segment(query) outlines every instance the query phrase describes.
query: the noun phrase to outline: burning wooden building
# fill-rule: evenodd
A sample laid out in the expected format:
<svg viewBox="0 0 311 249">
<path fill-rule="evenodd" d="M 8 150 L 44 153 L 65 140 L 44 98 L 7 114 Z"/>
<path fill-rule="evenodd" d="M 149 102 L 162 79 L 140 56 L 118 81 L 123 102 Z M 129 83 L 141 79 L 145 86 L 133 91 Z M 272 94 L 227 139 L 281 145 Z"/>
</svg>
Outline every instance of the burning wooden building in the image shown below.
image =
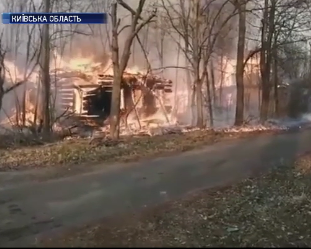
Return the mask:
<svg viewBox="0 0 311 249">
<path fill-rule="evenodd" d="M 146 117 L 155 113 L 160 109 L 168 113 L 172 110 L 172 105 L 171 101 L 172 97 L 172 81 L 153 75 L 149 75 L 124 73 L 121 89 L 121 99 L 120 108 L 126 112 L 136 110 L 140 116 Z M 63 108 L 70 106 L 76 115 L 88 117 L 105 117 L 109 116 L 110 112 L 113 82 L 113 75 L 98 74 L 96 80 L 85 80 L 71 83 L 66 87 L 62 87 L 62 91 L 61 104 Z"/>
</svg>

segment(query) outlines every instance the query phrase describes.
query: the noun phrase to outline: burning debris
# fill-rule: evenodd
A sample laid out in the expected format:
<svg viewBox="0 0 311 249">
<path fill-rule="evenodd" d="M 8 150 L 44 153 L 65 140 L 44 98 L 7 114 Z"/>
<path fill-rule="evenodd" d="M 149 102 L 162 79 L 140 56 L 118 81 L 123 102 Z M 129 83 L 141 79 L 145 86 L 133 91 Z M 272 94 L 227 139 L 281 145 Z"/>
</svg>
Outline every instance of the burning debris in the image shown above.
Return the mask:
<svg viewBox="0 0 311 249">
<path fill-rule="evenodd" d="M 171 117 L 172 105 L 171 101 L 172 97 L 172 81 L 151 74 L 131 73 L 125 72 L 123 76 L 123 80 L 121 88 L 120 118 L 121 124 L 121 133 L 126 129 L 126 133 L 133 132 L 135 133 L 139 130 L 145 130 L 152 126 L 160 126 L 166 123 L 170 123 Z M 109 74 L 96 74 L 96 77 L 80 72 L 64 72 L 58 76 L 58 83 L 60 90 L 59 102 L 63 110 L 69 107 L 76 119 L 78 118 L 85 128 L 91 121 L 95 130 L 101 129 L 108 130 L 108 118 L 110 114 L 110 109 L 113 84 L 113 75 Z"/>
<path fill-rule="evenodd" d="M 121 111 L 129 114 L 136 109 L 140 116 L 148 117 L 154 114 L 162 108 L 165 113 L 170 112 L 172 104 L 170 102 L 172 91 L 172 81 L 160 78 L 156 76 L 148 75 L 124 73 L 121 94 Z M 109 116 L 110 112 L 111 97 L 113 82 L 113 76 L 109 75 L 99 74 L 95 83 L 91 82 L 77 83 L 73 85 L 74 100 L 73 107 L 74 111 L 77 115 L 90 116 Z"/>
</svg>

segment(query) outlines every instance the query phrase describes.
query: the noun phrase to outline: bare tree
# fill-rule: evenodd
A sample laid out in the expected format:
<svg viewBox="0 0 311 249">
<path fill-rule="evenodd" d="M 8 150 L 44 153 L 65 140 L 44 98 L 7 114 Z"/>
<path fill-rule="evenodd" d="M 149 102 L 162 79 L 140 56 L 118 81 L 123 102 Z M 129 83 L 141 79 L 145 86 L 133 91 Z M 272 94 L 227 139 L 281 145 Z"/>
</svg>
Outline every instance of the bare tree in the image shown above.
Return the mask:
<svg viewBox="0 0 311 249">
<path fill-rule="evenodd" d="M 123 74 L 126 68 L 130 57 L 131 47 L 134 39 L 142 28 L 152 20 L 156 15 L 156 10 L 154 9 L 152 13 L 145 19 L 142 18 L 142 14 L 143 10 L 146 0 L 140 0 L 138 6 L 136 10 L 132 9 L 129 5 L 121 0 L 116 0 L 118 1 L 113 2 L 111 8 L 112 35 L 111 40 L 111 47 L 114 77 L 113 82 L 113 87 L 111 104 L 110 121 L 110 134 L 113 139 L 117 139 L 119 136 L 120 107 L 121 87 L 122 82 Z M 121 21 L 118 17 L 118 5 L 122 6 L 123 8 L 127 9 L 132 16 L 132 20 L 130 25 L 126 26 L 119 30 L 120 23 Z M 130 30 L 125 40 L 124 47 L 121 56 L 120 55 L 119 41 L 118 37 L 121 31 L 127 28 Z"/>
<path fill-rule="evenodd" d="M 215 46 L 224 28 L 236 14 L 236 8 L 228 1 L 221 1 L 221 3 L 213 0 L 199 1 L 200 0 L 190 1 L 180 0 L 177 5 L 170 1 L 166 1 L 162 0 L 162 6 L 165 11 L 167 21 L 170 25 L 172 30 L 182 37 L 183 44 L 177 43 L 192 68 L 193 84 L 193 100 L 195 94 L 196 104 L 197 121 L 196 125 L 199 127 L 204 127 L 203 108 L 202 88 L 204 81 L 208 80 L 207 68 L 211 57 L 214 52 Z"/>
<path fill-rule="evenodd" d="M 270 89 L 271 89 L 270 85 L 271 63 L 271 56 L 272 56 L 271 52 L 272 38 L 274 30 L 274 20 L 276 0 L 271 0 L 272 2 L 271 10 L 270 11 L 269 0 L 265 0 L 264 2 L 263 17 L 261 23 L 262 23 L 261 34 L 261 40 L 262 48 L 260 52 L 260 68 L 262 83 L 262 99 L 260 111 L 260 119 L 262 123 L 267 119 L 268 115 L 270 96 Z"/>
<path fill-rule="evenodd" d="M 253 55 L 260 53 L 261 94 L 260 117 L 261 122 L 265 122 L 268 117 L 270 106 L 271 92 L 272 88 L 274 90 L 275 110 L 277 110 L 278 100 L 278 73 L 279 52 L 283 46 L 294 43 L 298 43 L 310 38 L 306 35 L 310 29 L 310 25 L 306 21 L 310 14 L 309 0 L 297 1 L 265 0 L 263 6 L 255 7 L 254 11 L 260 11 L 262 16 L 260 17 L 261 21 L 260 34 L 261 32 L 260 46 L 250 52 L 244 62 L 244 66 Z"/>
<path fill-rule="evenodd" d="M 246 39 L 245 35 L 246 31 L 246 1 L 244 0 L 237 0 L 235 3 L 237 6 L 239 18 L 238 44 L 237 45 L 237 53 L 236 76 L 236 81 L 237 93 L 236 100 L 237 98 L 235 117 L 235 125 L 238 126 L 243 124 L 244 120 L 244 65 L 243 67 L 244 61 L 245 39 Z"/>
<path fill-rule="evenodd" d="M 50 81 L 50 42 L 49 27 L 48 23 L 43 25 L 42 38 L 42 44 L 41 61 L 40 65 L 42 81 L 43 90 L 42 101 L 42 109 L 43 127 L 44 133 L 49 134 L 51 129 L 50 120 L 50 88 L 51 90 Z M 44 12 L 49 12 L 51 7 L 51 3 L 50 0 L 44 0 Z"/>
<path fill-rule="evenodd" d="M 4 78 L 4 84 L 6 86 L 1 97 L 1 102 L 4 95 L 12 92 L 15 96 L 16 120 L 16 124 L 19 124 L 20 114 L 23 113 L 23 125 L 25 122 L 26 107 L 24 102 L 26 101 L 26 84 L 28 80 L 32 75 L 38 64 L 38 60 L 40 51 L 36 35 L 36 25 L 14 25 L 14 27 L 5 26 L 2 33 L 3 42 L 2 49 L 6 51 L 7 57 L 5 61 L 3 58 L 2 65 L 2 74 Z M 35 8 L 33 0 L 23 1 L 24 2 L 7 1 L 3 3 L 5 7 L 8 11 L 18 11 L 22 12 L 24 11 L 35 12 Z M 24 93 L 22 107 L 21 106 L 20 100 L 16 91 L 22 84 L 24 88 Z M 14 60 L 15 68 L 8 67 L 8 63 Z M 22 70 L 17 69 L 21 61 L 24 63 Z M 25 55 L 25 60 L 23 59 L 23 55 Z M 17 70 L 19 73 L 17 76 Z M 9 87 L 8 84 L 12 84 Z M 39 38 L 39 43 L 41 42 Z"/>
</svg>

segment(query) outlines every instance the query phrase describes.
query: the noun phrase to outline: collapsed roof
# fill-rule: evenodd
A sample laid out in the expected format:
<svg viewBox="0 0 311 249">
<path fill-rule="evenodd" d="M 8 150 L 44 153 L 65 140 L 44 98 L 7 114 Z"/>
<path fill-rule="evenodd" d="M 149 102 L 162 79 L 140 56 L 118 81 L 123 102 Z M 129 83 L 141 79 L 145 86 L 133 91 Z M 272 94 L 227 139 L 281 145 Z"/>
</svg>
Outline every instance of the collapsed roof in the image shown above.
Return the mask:
<svg viewBox="0 0 311 249">
<path fill-rule="evenodd" d="M 56 78 L 60 80 L 61 79 L 67 79 L 71 78 L 74 79 L 82 79 L 77 81 L 73 82 L 74 85 L 79 86 L 94 84 L 95 85 L 112 85 L 113 79 L 113 75 L 109 74 L 104 74 L 100 73 L 92 75 L 79 71 L 70 71 L 70 72 L 59 69 L 57 69 L 50 73 L 56 74 Z M 172 87 L 172 81 L 164 78 L 157 75 L 151 74 L 134 73 L 124 72 L 123 77 L 124 83 L 125 83 L 134 87 L 144 84 L 148 87 L 158 87 L 162 85 L 168 87 Z"/>
<path fill-rule="evenodd" d="M 168 89 L 172 88 L 172 81 L 153 74 L 146 74 L 136 73 L 136 74 L 125 72 L 123 75 L 123 79 L 124 83 L 134 88 L 144 85 L 149 88 L 164 89 Z M 97 84 L 111 86 L 113 81 L 113 75 L 101 74 L 98 75 Z"/>
</svg>

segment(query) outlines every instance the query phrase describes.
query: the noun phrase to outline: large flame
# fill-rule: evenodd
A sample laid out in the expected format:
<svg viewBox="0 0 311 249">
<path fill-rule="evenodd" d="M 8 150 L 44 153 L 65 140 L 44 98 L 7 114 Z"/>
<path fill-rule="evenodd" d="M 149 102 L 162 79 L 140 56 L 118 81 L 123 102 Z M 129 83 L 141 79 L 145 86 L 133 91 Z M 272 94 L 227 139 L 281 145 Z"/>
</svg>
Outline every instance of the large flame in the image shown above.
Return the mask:
<svg viewBox="0 0 311 249">
<path fill-rule="evenodd" d="M 94 67 L 98 66 L 102 63 L 99 62 L 95 63 L 93 57 L 91 56 L 87 57 L 83 57 L 79 55 L 75 57 L 69 58 L 65 58 L 57 53 L 58 52 L 53 52 L 53 57 L 51 63 L 51 69 L 60 69 L 74 71 L 79 71 L 79 70 L 83 71 L 87 71 Z"/>
<path fill-rule="evenodd" d="M 53 58 L 51 64 L 51 69 L 60 69 L 70 71 L 78 71 L 82 72 L 86 74 L 96 74 L 100 73 L 108 75 L 113 75 L 113 69 L 112 65 L 113 65 L 111 58 L 107 60 L 103 61 L 98 61 L 98 58 L 95 58 L 95 56 L 84 56 L 79 54 L 73 57 L 69 58 L 65 58 L 60 55 L 56 52 L 53 52 Z M 142 73 L 146 73 L 146 70 L 143 70 L 136 66 L 132 67 L 128 67 L 125 71 L 132 74 Z"/>
</svg>

